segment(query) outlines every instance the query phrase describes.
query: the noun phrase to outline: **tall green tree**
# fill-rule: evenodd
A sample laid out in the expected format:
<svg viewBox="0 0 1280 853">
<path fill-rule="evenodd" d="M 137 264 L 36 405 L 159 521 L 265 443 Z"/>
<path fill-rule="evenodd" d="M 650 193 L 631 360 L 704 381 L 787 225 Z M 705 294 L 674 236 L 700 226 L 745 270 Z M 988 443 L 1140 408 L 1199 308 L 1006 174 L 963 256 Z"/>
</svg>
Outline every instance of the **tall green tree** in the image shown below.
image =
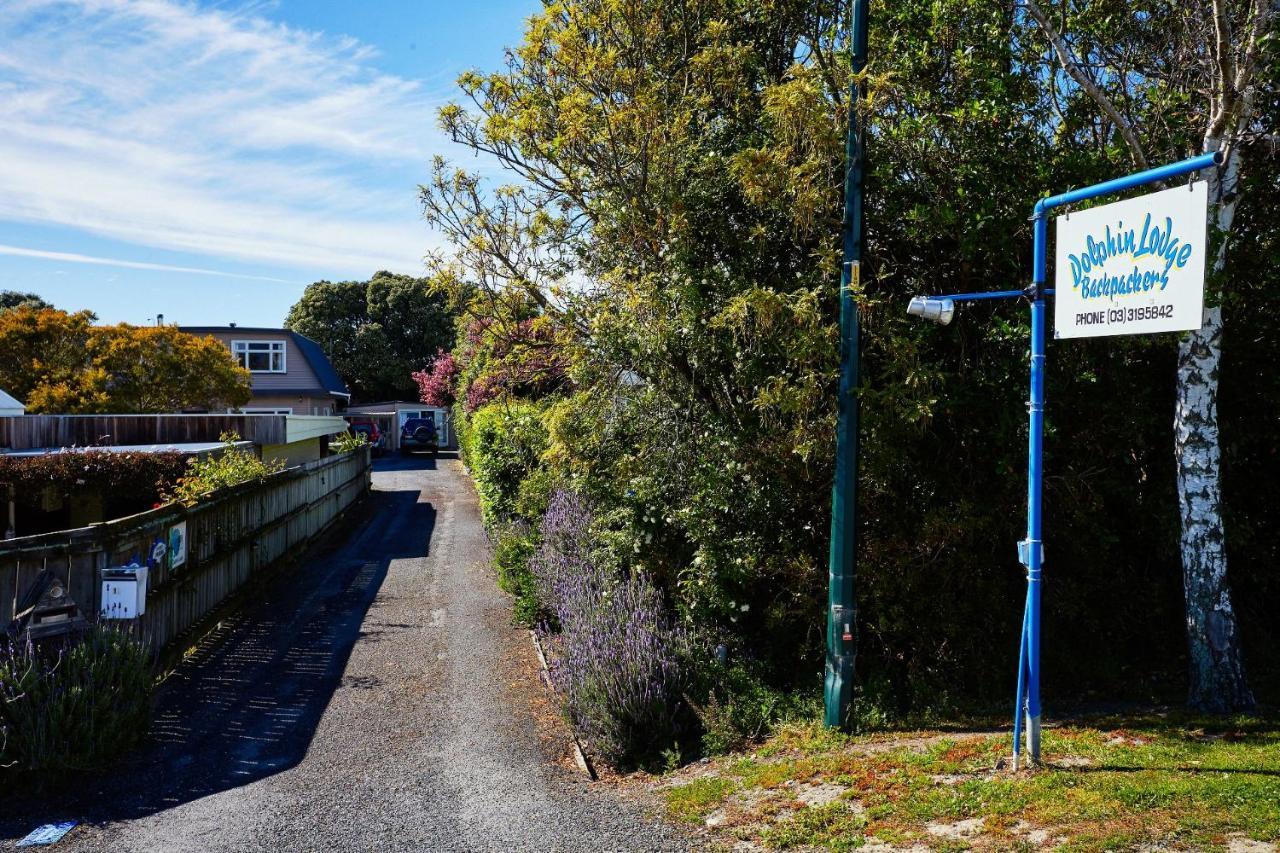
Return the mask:
<svg viewBox="0 0 1280 853">
<path fill-rule="evenodd" d="M 367 282 L 317 282 L 307 287 L 301 299 L 290 310 L 285 326 L 317 341 L 351 389 L 354 403 L 394 399 L 417 400 L 417 388 L 411 373 L 423 369 L 440 349 L 450 349 L 453 342 L 453 319 L 444 297 L 432 291 L 426 280 L 380 271 Z"/>
<path fill-rule="evenodd" d="M 0 311 L 18 307 L 43 308 L 52 308 L 51 304 L 35 293 L 10 290 L 0 291 Z"/>
</svg>

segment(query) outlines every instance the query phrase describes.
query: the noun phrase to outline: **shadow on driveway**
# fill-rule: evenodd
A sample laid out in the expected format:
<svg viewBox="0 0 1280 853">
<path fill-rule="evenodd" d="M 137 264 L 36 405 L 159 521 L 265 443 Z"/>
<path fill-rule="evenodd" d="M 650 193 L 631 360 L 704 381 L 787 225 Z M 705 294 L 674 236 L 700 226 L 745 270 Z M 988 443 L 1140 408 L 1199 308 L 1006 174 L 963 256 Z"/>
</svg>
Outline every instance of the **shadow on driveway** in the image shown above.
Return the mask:
<svg viewBox="0 0 1280 853">
<path fill-rule="evenodd" d="M 297 563 L 249 591 L 250 601 L 222 622 L 174 671 L 157 694 L 151 730 L 143 746 L 110 771 L 76 777 L 40 796 L 0 790 L 0 838 L 20 837 L 38 824 L 67 819 L 96 823 L 139 818 L 273 775 L 297 765 L 306 754 L 320 719 L 340 683 L 353 646 L 362 636 L 362 624 L 393 559 L 427 555 L 436 520 L 436 510 L 411 490 L 372 492 L 351 530 L 329 534 Z M 419 467 L 417 458 L 401 460 L 407 469 Z"/>
</svg>

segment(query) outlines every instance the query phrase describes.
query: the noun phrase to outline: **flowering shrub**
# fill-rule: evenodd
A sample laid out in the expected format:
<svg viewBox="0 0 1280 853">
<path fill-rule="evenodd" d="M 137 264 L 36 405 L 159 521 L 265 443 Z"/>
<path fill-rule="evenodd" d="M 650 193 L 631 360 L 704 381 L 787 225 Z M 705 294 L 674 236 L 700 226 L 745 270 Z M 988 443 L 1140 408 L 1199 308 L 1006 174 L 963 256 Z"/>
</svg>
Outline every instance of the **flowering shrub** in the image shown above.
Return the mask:
<svg viewBox="0 0 1280 853">
<path fill-rule="evenodd" d="M 675 743 L 682 711 L 682 659 L 687 642 L 684 633 L 672 623 L 658 590 L 643 572 L 617 573 L 592 556 L 591 513 L 585 502 L 572 492 L 560 491 L 552 498 L 541 528 L 542 543 L 530 565 L 559 626 L 552 676 L 565 698 L 565 709 L 572 723 L 607 761 L 623 767 L 644 762 Z"/>
<path fill-rule="evenodd" d="M 90 628 L 83 636 L 56 647 L 33 648 L 28 644 L 0 641 L 0 766 L 12 765 L 27 770 L 71 770 L 100 766 L 137 742 L 146 730 L 153 677 L 148 649 L 141 642 L 117 628 L 99 624 Z"/>
<path fill-rule="evenodd" d="M 488 403 L 503 397 L 537 398 L 562 389 L 567 385 L 568 358 L 559 346 L 557 327 L 543 316 L 499 323 L 491 319 L 477 319 L 468 324 L 461 353 L 461 365 L 456 368 L 464 410 L 468 415 Z"/>
<path fill-rule="evenodd" d="M 591 513 L 584 499 L 575 492 L 568 490 L 558 490 L 551 498 L 539 529 L 542 542 L 530 561 L 530 572 L 535 577 L 538 596 L 551 613 L 555 613 L 559 605 L 559 590 L 565 588 L 571 578 L 590 572 Z"/>
<path fill-rule="evenodd" d="M 460 368 L 452 353 L 438 349 L 437 354 L 425 369 L 413 373 L 412 377 L 419 387 L 419 401 L 431 406 L 446 408 L 452 407 L 456 399 L 454 387 Z"/>
</svg>

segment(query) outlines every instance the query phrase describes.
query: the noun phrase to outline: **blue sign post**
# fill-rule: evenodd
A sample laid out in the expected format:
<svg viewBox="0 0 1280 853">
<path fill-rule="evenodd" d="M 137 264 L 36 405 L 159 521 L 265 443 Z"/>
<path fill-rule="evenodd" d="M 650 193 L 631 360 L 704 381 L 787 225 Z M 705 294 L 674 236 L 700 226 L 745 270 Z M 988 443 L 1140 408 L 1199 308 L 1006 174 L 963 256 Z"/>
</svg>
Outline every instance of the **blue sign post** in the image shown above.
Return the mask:
<svg viewBox="0 0 1280 853">
<path fill-rule="evenodd" d="M 1215 152 L 1039 200 L 1033 210 L 1034 233 L 1032 282 L 1026 289 L 913 298 L 907 312 L 945 325 L 953 319 L 956 303 L 1023 298 L 1029 300 L 1031 315 L 1027 523 L 1026 538 L 1018 543 L 1019 562 L 1026 568 L 1028 582 L 1021 636 L 1014 725 L 1013 766 L 1018 770 L 1022 757 L 1023 724 L 1025 719 L 1026 751 L 1032 764 L 1040 761 L 1040 673 L 1041 585 L 1044 552 L 1042 534 L 1043 435 L 1045 395 L 1046 332 L 1046 298 L 1054 295 L 1054 290 L 1045 288 L 1049 212 L 1066 205 L 1187 175 L 1220 164 L 1222 154 Z"/>
</svg>

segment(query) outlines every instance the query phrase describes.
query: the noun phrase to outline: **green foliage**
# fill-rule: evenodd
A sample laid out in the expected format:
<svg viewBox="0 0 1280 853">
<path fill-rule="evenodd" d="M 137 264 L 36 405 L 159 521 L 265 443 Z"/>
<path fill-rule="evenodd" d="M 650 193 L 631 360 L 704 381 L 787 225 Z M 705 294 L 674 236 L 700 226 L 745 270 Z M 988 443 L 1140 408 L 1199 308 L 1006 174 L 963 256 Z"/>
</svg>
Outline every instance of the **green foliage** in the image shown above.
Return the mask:
<svg viewBox="0 0 1280 853">
<path fill-rule="evenodd" d="M 434 293 L 429 281 L 379 270 L 368 282 L 317 282 L 308 286 L 300 300 L 291 308 L 284 326 L 317 341 L 351 389 L 354 401 L 417 400 L 418 391 L 411 374 L 424 368 L 440 349 L 449 350 L 453 344 L 453 320 L 443 297 Z"/>
<path fill-rule="evenodd" d="M 171 491 L 170 498 L 191 507 L 218 490 L 252 481 L 263 481 L 269 476 L 284 469 L 284 462 L 278 459 L 266 462 L 259 458 L 253 449 L 236 447 L 241 438 L 236 433 L 224 433 L 219 438 L 225 444 L 222 450 L 203 457 L 192 458 L 189 462 L 185 473 L 176 482 Z"/>
<path fill-rule="evenodd" d="M 463 458 L 475 479 L 485 522 L 491 526 L 517 517 L 516 510 L 524 482 L 539 465 L 541 455 L 546 448 L 547 436 L 539 407 L 528 402 L 513 401 L 492 403 L 459 420 L 457 432 Z"/>
<path fill-rule="evenodd" d="M 837 359 L 837 287 L 847 69 L 843 61 L 843 3 L 567 0 L 545 5 L 504 70 L 461 78 L 466 104 L 445 108 L 440 119 L 459 142 L 498 157 L 516 186 L 498 189 L 440 163 L 422 193 L 427 215 L 455 245 L 431 271 L 470 316 L 458 400 L 484 399 L 459 432 L 489 512 L 533 521 L 547 482 L 569 482 L 596 507 L 602 560 L 653 577 L 682 620 L 709 646 L 723 643 L 766 689 L 810 694 L 821 675 Z M 945 331 L 909 320 L 902 309 L 909 294 L 1016 287 L 1029 267 L 1029 206 L 1043 194 L 1127 171 L 1123 147 L 1078 91 L 1063 88 L 1035 26 L 1013 2 L 944 1 L 888 5 L 873 17 L 868 101 L 856 104 L 868 128 L 867 251 L 857 295 L 863 327 L 858 616 L 861 726 L 882 725 L 905 714 L 1001 701 L 1008 691 L 1025 585 L 1010 544 L 1022 536 L 1025 495 L 1026 314 L 1010 307 L 972 307 Z M 1172 435 L 1173 337 L 1068 341 L 1050 358 L 1046 502 L 1052 588 L 1045 612 L 1046 666 L 1059 690 L 1170 699 L 1168 674 L 1184 652 Z M 1237 582 L 1260 595 L 1240 607 L 1245 633 L 1273 640 L 1275 542 L 1255 493 L 1272 494 L 1279 478 L 1272 420 L 1256 383 L 1274 377 L 1275 319 L 1250 309 L 1275 282 L 1276 230 L 1265 205 L 1242 219 L 1250 298 L 1236 305 L 1223 396 L 1226 481 L 1241 539 L 1227 538 Z M 716 694 L 710 747 L 751 734 L 731 696 Z M 539 440 L 492 426 L 498 401 L 538 412 Z M 548 349 L 564 363 L 563 382 L 505 384 L 510 364 L 554 364 Z M 1115 9 L 1115 21 L 1086 3 L 1091 28 L 1132 28 L 1145 12 Z M 479 422 L 487 422 L 483 466 L 471 459 Z M 1135 109 L 1159 109 L 1147 90 L 1127 93 Z M 527 322 L 550 330 L 541 338 L 518 333 Z M 1265 654 L 1249 666 L 1280 673 Z M 1128 56 L 1161 56 L 1153 44 Z M 1186 125 L 1186 100 L 1172 123 Z"/>
<path fill-rule="evenodd" d="M 341 433 L 331 440 L 329 445 L 331 450 L 336 453 L 345 453 L 360 449 L 368 444 L 367 436 L 363 433 L 355 432 L 348 430 Z"/>
<path fill-rule="evenodd" d="M 770 685 L 756 668 L 741 664 L 725 666 L 713 664 L 705 667 L 702 674 L 704 702 L 694 707 L 703 730 L 701 743 L 704 754 L 717 755 L 739 749 L 770 735 L 782 724 L 817 717 L 822 711 L 817 683 L 809 690 L 784 691 Z"/>
<path fill-rule="evenodd" d="M 500 588 L 514 597 L 513 614 L 515 623 L 528 627 L 534 627 L 546 619 L 546 608 L 539 599 L 537 585 L 529 566 L 529 560 L 537 548 L 538 540 L 536 534 L 525 523 L 513 522 L 498 527 L 494 534 L 494 562 Z"/>
<path fill-rule="evenodd" d="M 0 765 L 35 771 L 83 770 L 101 767 L 139 741 L 146 731 L 153 678 L 149 651 L 145 645 L 126 632 L 101 623 L 90 628 L 83 636 L 64 645 L 38 649 L 17 645 L 0 646 Z"/>
<path fill-rule="evenodd" d="M 0 294 L 0 311 L 21 307 L 36 309 L 52 308 L 53 306 L 35 293 L 10 290 L 2 290 Z"/>
</svg>

